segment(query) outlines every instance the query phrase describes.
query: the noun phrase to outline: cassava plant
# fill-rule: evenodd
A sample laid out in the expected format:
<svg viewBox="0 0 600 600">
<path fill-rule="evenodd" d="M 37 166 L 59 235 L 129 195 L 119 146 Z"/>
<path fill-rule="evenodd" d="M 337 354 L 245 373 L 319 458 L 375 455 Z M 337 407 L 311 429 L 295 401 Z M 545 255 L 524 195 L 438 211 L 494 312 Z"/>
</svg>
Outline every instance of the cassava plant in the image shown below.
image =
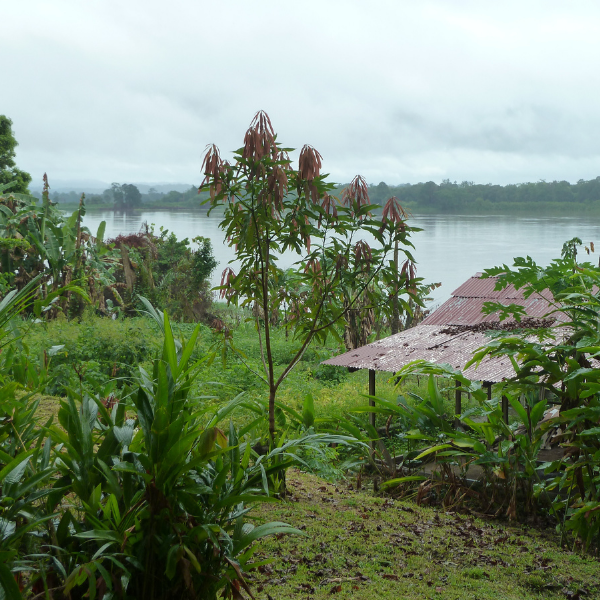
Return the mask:
<svg viewBox="0 0 600 600">
<path fill-rule="evenodd" d="M 278 389 L 315 338 L 322 342 L 331 334 L 341 341 L 340 332 L 348 322 L 352 311 L 360 308 L 364 317 L 373 308 L 389 301 L 388 290 L 394 290 L 402 307 L 408 310 L 408 299 L 414 297 L 415 281 L 410 278 L 411 270 L 406 268 L 399 290 L 396 284 L 391 256 L 397 243 L 402 255 L 412 264 L 410 235 L 415 229 L 407 224 L 406 215 L 395 198 L 391 199 L 377 216 L 369 199 L 368 188 L 363 177 L 357 176 L 344 190 L 340 199 L 333 196 L 334 187 L 322 172 L 322 156 L 312 147 L 306 144 L 300 152 L 297 169 L 288 154 L 293 150 L 283 147 L 277 139 L 269 117 L 261 110 L 255 116 L 245 136 L 243 146 L 234 153 L 233 163 L 222 160 L 218 148 L 212 144 L 208 147 L 203 164 L 204 179 L 200 189 L 210 189 L 210 208 L 223 207 L 223 218 L 220 225 L 237 254 L 235 272 L 231 265 L 223 273 L 220 289 L 223 297 L 236 305 L 255 306 L 254 317 L 261 350 L 262 370 L 257 374 L 269 389 L 269 429 L 271 441 L 276 437 L 275 406 Z M 288 363 L 279 367 L 273 353 L 271 330 L 282 308 L 298 348 Z M 291 273 L 280 268 L 278 258 L 285 252 L 293 254 L 295 258 Z"/>
</svg>

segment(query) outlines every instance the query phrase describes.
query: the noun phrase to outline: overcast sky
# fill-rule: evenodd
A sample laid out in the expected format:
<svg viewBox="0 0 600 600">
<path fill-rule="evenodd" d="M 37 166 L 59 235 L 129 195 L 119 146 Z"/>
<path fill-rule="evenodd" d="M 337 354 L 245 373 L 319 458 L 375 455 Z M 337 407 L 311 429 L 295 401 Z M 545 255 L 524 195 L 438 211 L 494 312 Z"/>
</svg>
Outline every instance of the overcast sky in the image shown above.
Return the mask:
<svg viewBox="0 0 600 600">
<path fill-rule="evenodd" d="M 596 1 L 528 0 L 493 2 L 477 0 L 319 0 L 216 0 L 16 0 L 2 2 L 0 47 L 1 79 L 0 113 L 11 117 L 18 142 L 17 164 L 39 181 L 45 170 L 52 181 L 79 180 L 198 183 L 203 152 L 208 143 L 216 143 L 224 154 L 242 145 L 243 135 L 257 109 L 266 110 L 283 144 L 298 148 L 308 142 L 319 150 L 334 181 L 345 182 L 360 172 L 371 184 L 383 181 L 393 184 L 445 179 L 486 183 L 592 179 L 600 174 L 600 3 Z"/>
</svg>

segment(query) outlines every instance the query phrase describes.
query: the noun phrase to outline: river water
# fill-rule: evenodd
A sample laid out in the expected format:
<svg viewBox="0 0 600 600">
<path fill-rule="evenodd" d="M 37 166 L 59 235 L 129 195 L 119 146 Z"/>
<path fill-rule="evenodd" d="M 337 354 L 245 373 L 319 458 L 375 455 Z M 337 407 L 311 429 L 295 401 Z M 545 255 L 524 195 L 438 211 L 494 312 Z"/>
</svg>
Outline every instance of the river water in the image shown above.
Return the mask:
<svg viewBox="0 0 600 600">
<path fill-rule="evenodd" d="M 513 257 L 530 255 L 540 265 L 547 265 L 553 258 L 559 257 L 563 242 L 576 236 L 587 244 L 591 241 L 596 244 L 600 238 L 600 218 L 580 217 L 543 217 L 432 215 L 417 215 L 411 218 L 411 225 L 424 229 L 411 237 L 415 247 L 413 253 L 417 262 L 418 274 L 427 282 L 439 282 L 443 285 L 431 294 L 433 307 L 447 300 L 455 289 L 469 277 L 486 268 L 506 263 L 511 265 Z M 155 225 L 156 231 L 161 226 L 175 233 L 179 239 L 203 236 L 211 239 L 215 256 L 219 264 L 213 275 L 214 286 L 219 284 L 221 272 L 235 256 L 233 248 L 228 247 L 218 226 L 221 218 L 198 211 L 145 211 L 134 213 L 119 213 L 111 211 L 87 212 L 83 222 L 94 235 L 101 220 L 106 220 L 106 238 L 138 232 L 144 222 Z M 293 258 L 284 256 L 279 264 L 284 267 L 290 266 Z M 594 263 L 599 259 L 592 254 L 590 261 Z"/>
</svg>

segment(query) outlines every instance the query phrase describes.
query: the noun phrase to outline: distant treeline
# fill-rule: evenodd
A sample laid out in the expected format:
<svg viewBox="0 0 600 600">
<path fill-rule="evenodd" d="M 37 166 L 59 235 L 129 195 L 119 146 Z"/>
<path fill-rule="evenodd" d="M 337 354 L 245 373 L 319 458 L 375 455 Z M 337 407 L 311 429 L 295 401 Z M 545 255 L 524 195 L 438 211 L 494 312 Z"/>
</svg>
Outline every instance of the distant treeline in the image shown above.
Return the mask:
<svg viewBox="0 0 600 600">
<path fill-rule="evenodd" d="M 600 213 L 600 176 L 592 180 L 579 180 L 576 184 L 560 181 L 502 185 L 486 184 L 475 184 L 469 181 L 459 183 L 445 180 L 438 184 L 431 182 L 393 186 L 383 182 L 369 186 L 371 203 L 383 205 L 389 197 L 396 196 L 406 208 L 415 213 L 501 213 L 505 214 L 534 212 L 571 213 Z M 208 197 L 207 191 L 198 196 L 197 187 L 192 186 L 185 191 L 162 192 L 150 187 L 144 194 L 135 185 L 113 183 L 111 187 L 98 194 L 86 194 L 86 205 L 124 210 L 146 207 L 170 209 L 185 208 L 201 208 L 201 202 Z M 78 204 L 81 194 L 74 192 L 50 192 L 52 201 L 62 204 Z M 345 185 L 338 188 L 340 194 Z"/>
<path fill-rule="evenodd" d="M 201 202 L 208 197 L 208 193 L 198 194 L 198 188 L 194 186 L 183 192 L 173 190 L 165 193 L 158 191 L 154 188 L 149 188 L 146 193 L 142 193 L 136 185 L 113 183 L 110 188 L 105 189 L 101 194 L 90 193 L 85 195 L 85 202 L 87 207 L 97 207 L 114 208 L 118 210 L 128 210 L 138 208 L 147 205 L 157 208 L 176 208 L 199 207 Z M 64 192 L 56 192 L 50 191 L 50 199 L 54 202 L 61 204 L 78 204 L 82 194 L 74 191 Z M 41 193 L 34 192 L 35 196 L 41 197 Z"/>
<path fill-rule="evenodd" d="M 545 210 L 563 212 L 600 212 L 600 177 L 588 181 L 580 180 L 574 185 L 566 181 L 540 182 L 507 185 L 477 184 L 467 181 L 460 183 L 445 180 L 438 184 L 431 181 L 411 185 L 389 186 L 383 182 L 369 188 L 372 203 L 382 204 L 391 196 L 396 196 L 403 204 L 414 212 L 424 212 L 437 213 L 441 212 L 496 213 L 506 213 Z"/>
</svg>

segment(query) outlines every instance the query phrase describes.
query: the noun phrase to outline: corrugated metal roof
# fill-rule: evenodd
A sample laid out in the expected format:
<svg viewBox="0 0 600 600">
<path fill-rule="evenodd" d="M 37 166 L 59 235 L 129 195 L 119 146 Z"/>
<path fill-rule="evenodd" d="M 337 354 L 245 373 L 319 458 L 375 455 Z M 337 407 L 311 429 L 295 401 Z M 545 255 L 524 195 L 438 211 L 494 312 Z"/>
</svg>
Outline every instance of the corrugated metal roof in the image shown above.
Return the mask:
<svg viewBox="0 0 600 600">
<path fill-rule="evenodd" d="M 481 279 L 478 274 L 470 278 L 452 292 L 452 296 L 456 296 L 472 298 L 509 299 L 523 299 L 524 295 L 523 290 L 516 290 L 512 284 L 503 290 L 497 291 L 494 289 L 498 281 L 497 277 L 492 277 L 485 279 Z"/>
<path fill-rule="evenodd" d="M 478 273 L 454 291 L 452 297 L 417 326 L 397 334 L 330 359 L 322 364 L 395 372 L 417 359 L 440 364 L 448 364 L 455 368 L 462 370 L 475 351 L 490 341 L 484 332 L 467 330 L 454 334 L 448 326 L 461 325 L 473 326 L 482 323 L 499 322 L 498 314 L 484 315 L 480 312 L 485 301 L 507 301 L 502 304 L 518 304 L 523 306 L 528 317 L 541 318 L 552 309 L 548 301 L 536 294 L 526 300 L 521 290 L 515 290 L 513 286 L 498 292 L 494 290 L 498 278 L 480 279 Z M 513 375 L 514 371 L 508 358 L 485 358 L 478 367 L 472 366 L 462 373 L 471 379 L 492 382 L 499 382 Z M 553 313 L 553 317 L 564 321 L 563 313 Z"/>
<path fill-rule="evenodd" d="M 452 296 L 456 296 L 472 298 L 484 298 L 496 300 L 501 299 L 513 300 L 524 299 L 525 295 L 523 288 L 516 290 L 513 285 L 509 285 L 504 289 L 495 291 L 495 287 L 498 282 L 498 277 L 491 277 L 484 279 L 480 278 L 481 273 L 477 273 L 462 284 L 457 289 L 452 292 Z M 530 296 L 532 298 L 541 298 L 540 294 L 535 293 Z"/>
<path fill-rule="evenodd" d="M 421 324 L 415 327 L 325 361 L 323 364 L 377 370 L 395 373 L 414 360 L 424 360 L 439 364 L 448 364 L 455 368 L 462 370 L 477 349 L 485 345 L 488 339 L 483 332 L 466 331 L 458 334 L 443 333 L 447 326 L 425 325 Z M 498 382 L 513 375 L 514 371 L 508 358 L 498 359 L 485 358 L 478 367 L 472 366 L 464 372 L 465 376 L 475 380 Z"/>
<path fill-rule="evenodd" d="M 486 315 L 481 313 L 484 302 L 491 301 L 499 301 L 507 305 L 512 303 L 522 305 L 529 317 L 540 318 L 547 314 L 551 309 L 549 303 L 541 297 L 525 299 L 506 299 L 506 303 L 500 299 L 488 297 L 459 297 L 453 296 L 423 320 L 422 324 L 427 325 L 475 325 L 481 323 L 487 323 L 498 322 L 499 318 L 497 314 Z M 561 320 L 562 313 L 557 313 L 553 316 Z"/>
</svg>

